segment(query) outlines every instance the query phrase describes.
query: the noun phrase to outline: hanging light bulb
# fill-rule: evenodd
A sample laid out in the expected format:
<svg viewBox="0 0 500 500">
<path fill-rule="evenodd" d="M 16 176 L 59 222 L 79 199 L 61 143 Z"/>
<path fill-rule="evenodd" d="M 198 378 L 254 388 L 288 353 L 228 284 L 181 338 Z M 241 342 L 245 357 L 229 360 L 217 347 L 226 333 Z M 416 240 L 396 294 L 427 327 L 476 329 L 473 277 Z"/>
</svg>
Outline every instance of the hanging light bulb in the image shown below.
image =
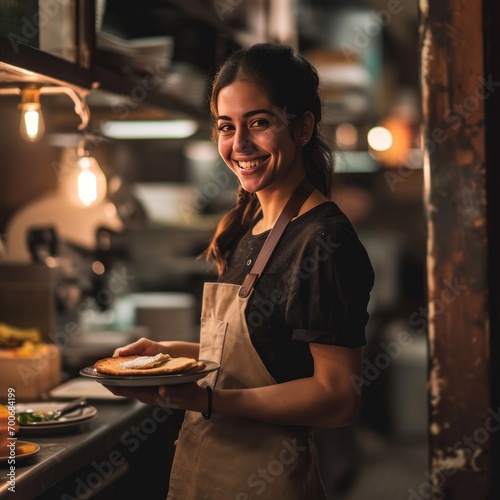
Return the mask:
<svg viewBox="0 0 500 500">
<path fill-rule="evenodd" d="M 95 158 L 91 157 L 80 157 L 77 163 L 80 169 L 78 176 L 77 187 L 79 200 L 84 206 L 88 206 L 100 203 L 105 198 L 106 192 L 106 179 Z"/>
<path fill-rule="evenodd" d="M 21 111 L 20 133 L 27 140 L 31 142 L 37 141 L 45 133 L 45 127 L 40 104 L 40 89 L 29 87 L 22 90 L 20 107 Z"/>
<path fill-rule="evenodd" d="M 90 156 L 84 145 L 80 145 L 78 149 L 78 156 L 74 165 L 70 170 L 65 180 L 67 192 L 72 202 L 78 206 L 87 207 L 93 206 L 99 204 L 105 199 L 107 191 L 107 180 L 96 159 Z"/>
</svg>

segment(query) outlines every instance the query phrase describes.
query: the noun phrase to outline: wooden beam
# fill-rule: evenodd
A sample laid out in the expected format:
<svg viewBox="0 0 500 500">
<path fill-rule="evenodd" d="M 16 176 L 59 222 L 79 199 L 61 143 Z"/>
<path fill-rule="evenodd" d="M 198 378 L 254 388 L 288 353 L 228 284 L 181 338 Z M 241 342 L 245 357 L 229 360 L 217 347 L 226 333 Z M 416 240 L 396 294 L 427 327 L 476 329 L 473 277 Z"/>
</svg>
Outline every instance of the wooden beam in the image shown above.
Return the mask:
<svg viewBox="0 0 500 500">
<path fill-rule="evenodd" d="M 489 282 L 491 367 L 491 395 L 492 407 L 500 414 L 500 261 L 498 257 L 500 253 L 500 172 L 500 149 L 498 141 L 498 132 L 500 128 L 500 92 L 495 92 L 488 99 L 486 109 L 487 192 L 488 206 L 489 267 L 488 272 Z M 498 55 L 498 48 L 500 44 L 500 0 L 485 0 L 483 4 L 484 20 L 485 66 L 485 74 L 492 75 L 493 81 L 500 82 L 500 59 Z M 500 443 L 500 432 L 495 432 L 492 436 L 492 462 L 491 466 L 493 483 L 491 499 L 496 499 L 500 498 Z"/>
<path fill-rule="evenodd" d="M 491 436 L 500 425 L 500 416 L 491 406 L 489 317 L 488 304 L 488 243 L 486 219 L 486 179 L 485 108 L 488 99 L 499 87 L 484 70 L 483 27 L 483 2 L 464 2 L 460 0 L 421 0 L 421 54 L 422 94 L 424 117 L 424 187 L 428 229 L 428 248 L 427 265 L 429 310 L 428 323 L 430 362 L 429 371 L 430 419 L 430 460 L 429 483 L 414 493 L 418 498 L 452 498 L 456 500 L 479 500 L 491 498 Z"/>
</svg>

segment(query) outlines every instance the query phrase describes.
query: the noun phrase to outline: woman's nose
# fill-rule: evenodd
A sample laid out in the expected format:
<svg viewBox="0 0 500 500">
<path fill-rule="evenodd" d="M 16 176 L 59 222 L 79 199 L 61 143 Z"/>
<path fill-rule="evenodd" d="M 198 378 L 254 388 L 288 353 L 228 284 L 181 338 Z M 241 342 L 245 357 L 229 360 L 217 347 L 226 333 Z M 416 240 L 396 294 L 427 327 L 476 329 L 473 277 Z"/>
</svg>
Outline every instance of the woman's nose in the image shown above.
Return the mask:
<svg viewBox="0 0 500 500">
<path fill-rule="evenodd" d="M 240 130 L 235 133 L 232 148 L 234 152 L 241 153 L 245 153 L 253 149 L 253 145 L 251 141 L 247 130 Z"/>
</svg>

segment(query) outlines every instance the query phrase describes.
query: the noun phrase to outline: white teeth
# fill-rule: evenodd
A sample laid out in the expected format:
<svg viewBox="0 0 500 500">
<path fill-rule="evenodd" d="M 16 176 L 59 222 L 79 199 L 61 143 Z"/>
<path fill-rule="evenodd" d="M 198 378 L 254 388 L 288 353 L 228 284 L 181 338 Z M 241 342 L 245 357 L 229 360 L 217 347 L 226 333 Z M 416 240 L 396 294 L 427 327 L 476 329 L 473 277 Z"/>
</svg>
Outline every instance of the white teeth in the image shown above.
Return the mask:
<svg viewBox="0 0 500 500">
<path fill-rule="evenodd" d="M 244 162 L 245 161 L 239 161 L 238 164 L 241 169 L 249 169 L 257 166 L 267 159 L 268 158 L 261 158 L 253 160 Z"/>
</svg>

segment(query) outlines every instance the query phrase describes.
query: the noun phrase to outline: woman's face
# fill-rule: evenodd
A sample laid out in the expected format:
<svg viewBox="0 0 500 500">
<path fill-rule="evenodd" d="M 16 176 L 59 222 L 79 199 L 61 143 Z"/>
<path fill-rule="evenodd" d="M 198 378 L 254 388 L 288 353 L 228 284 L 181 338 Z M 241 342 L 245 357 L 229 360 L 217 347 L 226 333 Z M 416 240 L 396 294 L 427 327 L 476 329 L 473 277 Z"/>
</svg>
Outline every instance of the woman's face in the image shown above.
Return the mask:
<svg viewBox="0 0 500 500">
<path fill-rule="evenodd" d="M 269 99 L 265 91 L 254 83 L 237 81 L 219 90 L 217 102 L 218 120 L 217 119 L 219 153 L 229 168 L 235 173 L 244 189 L 249 192 L 270 191 L 283 188 L 289 183 L 293 184 L 303 176 L 304 169 L 301 157 L 300 150 L 290 133 L 289 121 L 291 117 L 287 117 L 286 111 L 275 106 Z"/>
</svg>

